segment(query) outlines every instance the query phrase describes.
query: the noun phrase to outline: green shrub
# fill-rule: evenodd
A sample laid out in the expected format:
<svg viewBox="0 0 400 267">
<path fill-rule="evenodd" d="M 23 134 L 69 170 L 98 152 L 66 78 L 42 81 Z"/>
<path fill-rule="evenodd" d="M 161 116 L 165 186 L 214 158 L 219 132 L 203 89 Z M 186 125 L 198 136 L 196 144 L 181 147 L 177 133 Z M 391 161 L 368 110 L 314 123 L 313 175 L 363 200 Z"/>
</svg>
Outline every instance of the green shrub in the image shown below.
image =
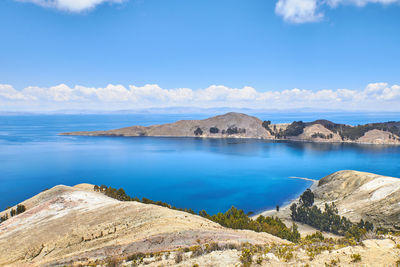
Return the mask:
<svg viewBox="0 0 400 267">
<path fill-rule="evenodd" d="M 352 262 L 356 263 L 354 262 L 360 262 L 361 261 L 361 257 L 360 254 L 351 254 L 351 256 L 350 256 L 352 260 Z"/>
<path fill-rule="evenodd" d="M 244 267 L 250 267 L 253 261 L 252 256 L 253 258 L 253 253 L 251 249 L 249 248 L 243 248 L 241 252 L 240 259 L 241 262 Z"/>
</svg>

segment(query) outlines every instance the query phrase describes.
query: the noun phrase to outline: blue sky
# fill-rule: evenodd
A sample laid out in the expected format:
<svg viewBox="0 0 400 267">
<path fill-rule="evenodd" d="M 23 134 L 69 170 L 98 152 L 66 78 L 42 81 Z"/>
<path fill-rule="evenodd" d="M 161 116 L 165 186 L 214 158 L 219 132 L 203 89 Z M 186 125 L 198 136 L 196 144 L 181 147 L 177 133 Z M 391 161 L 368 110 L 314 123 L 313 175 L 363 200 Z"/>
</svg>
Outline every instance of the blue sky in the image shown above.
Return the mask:
<svg viewBox="0 0 400 267">
<path fill-rule="evenodd" d="M 204 0 L 200 1 L 176 0 L 23 0 L 1 0 L 0 5 L 0 103 L 4 109 L 28 109 L 47 102 L 48 108 L 75 107 L 88 103 L 95 107 L 101 99 L 97 92 L 113 85 L 111 94 L 122 94 L 111 101 L 116 103 L 105 106 L 111 109 L 114 104 L 123 101 L 128 107 L 181 105 L 185 103 L 204 106 L 228 105 L 251 107 L 256 102 L 248 100 L 254 92 L 245 88 L 250 87 L 256 91 L 260 108 L 279 98 L 271 107 L 286 105 L 293 107 L 312 107 L 326 100 L 317 97 L 319 102 L 310 103 L 306 101 L 290 106 L 291 100 L 282 100 L 284 90 L 291 92 L 296 89 L 315 98 L 315 94 L 328 90 L 336 94 L 340 101 L 328 107 L 337 108 L 349 100 L 353 109 L 368 109 L 372 100 L 386 100 L 379 108 L 389 109 L 387 103 L 400 106 L 400 53 L 400 1 L 392 0 L 251 0 Z M 217 97 L 205 95 L 212 85 L 217 86 Z M 347 99 L 338 89 L 345 89 L 358 95 Z M 82 87 L 93 89 L 88 97 L 82 98 Z M 179 93 L 187 97 L 180 102 L 170 98 Z M 160 93 L 167 96 L 152 101 L 151 95 Z M 372 85 L 374 99 L 365 96 Z M 186 88 L 192 91 L 177 91 L 177 88 Z M 126 96 L 134 90 L 139 94 Z M 271 93 L 269 99 L 264 93 Z"/>
</svg>

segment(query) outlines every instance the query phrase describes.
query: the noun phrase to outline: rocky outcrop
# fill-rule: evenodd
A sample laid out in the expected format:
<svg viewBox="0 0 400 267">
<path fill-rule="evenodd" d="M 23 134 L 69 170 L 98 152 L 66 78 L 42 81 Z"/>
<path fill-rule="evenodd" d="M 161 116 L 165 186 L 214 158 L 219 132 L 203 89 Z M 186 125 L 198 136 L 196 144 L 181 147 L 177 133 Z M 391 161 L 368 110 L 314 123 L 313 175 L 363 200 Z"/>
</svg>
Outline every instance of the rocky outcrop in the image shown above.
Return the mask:
<svg viewBox="0 0 400 267">
<path fill-rule="evenodd" d="M 319 182 L 317 187 L 313 191 L 316 198 L 316 205 L 326 203 L 335 202 L 340 215 L 347 217 L 352 221 L 356 222 L 361 219 L 371 221 L 375 226 L 379 226 L 392 229 L 400 230 L 400 178 L 387 177 L 375 174 L 355 171 L 350 171 L 340 171 L 322 178 Z"/>
<path fill-rule="evenodd" d="M 202 120 L 183 120 L 167 124 L 147 126 L 133 126 L 124 128 L 105 131 L 85 131 L 61 133 L 61 135 L 107 136 L 147 136 L 170 137 L 192 137 L 215 138 L 254 138 L 276 140 L 308 141 L 311 142 L 337 142 L 356 143 L 400 145 L 400 122 L 377 123 L 354 126 L 338 124 L 325 120 L 319 120 L 307 123 L 298 122 L 279 124 L 273 124 L 269 121 L 262 121 L 255 117 L 240 113 L 231 112 L 226 114 L 217 116 Z"/>
</svg>

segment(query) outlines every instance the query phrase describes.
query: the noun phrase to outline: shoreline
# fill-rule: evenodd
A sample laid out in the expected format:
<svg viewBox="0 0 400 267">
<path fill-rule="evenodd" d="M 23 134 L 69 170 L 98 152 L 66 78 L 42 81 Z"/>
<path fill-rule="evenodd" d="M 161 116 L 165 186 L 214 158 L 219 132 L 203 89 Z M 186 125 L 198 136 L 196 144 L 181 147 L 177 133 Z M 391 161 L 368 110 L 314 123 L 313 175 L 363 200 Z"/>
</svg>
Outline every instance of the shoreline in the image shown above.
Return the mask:
<svg viewBox="0 0 400 267">
<path fill-rule="evenodd" d="M 319 180 L 317 180 L 309 178 L 301 177 L 291 176 L 287 178 L 294 179 L 298 179 L 312 182 L 312 184 L 308 187 L 298 196 L 294 199 L 290 200 L 289 203 L 281 207 L 280 208 L 278 213 L 276 210 L 277 209 L 271 209 L 265 210 L 251 216 L 252 219 L 255 219 L 261 215 L 266 216 L 273 216 L 279 214 L 277 213 L 285 215 L 285 212 L 290 209 L 290 207 L 293 203 L 298 202 L 300 196 L 305 190 L 310 189 L 312 190 L 316 188 L 318 185 Z"/>
<path fill-rule="evenodd" d="M 362 145 L 385 146 L 400 146 L 400 143 L 382 143 L 366 142 L 362 142 L 347 140 L 338 141 L 320 140 L 297 139 L 285 138 L 287 139 L 268 138 L 260 136 L 259 137 L 247 136 L 203 136 L 181 135 L 136 135 L 114 134 L 91 134 L 90 132 L 86 133 L 76 132 L 62 132 L 55 135 L 62 136 L 73 136 L 96 137 L 144 137 L 167 138 L 190 138 L 213 139 L 247 139 L 264 140 L 276 142 L 295 142 L 306 143 L 329 144 L 351 144 Z"/>
</svg>

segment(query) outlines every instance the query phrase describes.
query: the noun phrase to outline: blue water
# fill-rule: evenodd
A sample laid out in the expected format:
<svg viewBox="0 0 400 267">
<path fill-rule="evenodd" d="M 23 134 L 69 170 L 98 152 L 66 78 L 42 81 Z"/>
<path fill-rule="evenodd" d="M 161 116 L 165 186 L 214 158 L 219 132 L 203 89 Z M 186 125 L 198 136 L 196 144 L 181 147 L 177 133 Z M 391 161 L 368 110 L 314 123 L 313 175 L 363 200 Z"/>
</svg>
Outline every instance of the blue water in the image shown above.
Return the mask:
<svg viewBox="0 0 400 267">
<path fill-rule="evenodd" d="M 83 182 L 109 185 L 117 188 L 122 187 L 129 195 L 164 201 L 181 208 L 191 208 L 197 211 L 205 209 L 210 213 L 227 210 L 232 205 L 248 211 L 256 212 L 286 203 L 308 187 L 310 182 L 288 178 L 294 176 L 317 179 L 336 171 L 346 169 L 365 171 L 391 176 L 400 177 L 400 147 L 368 145 L 275 142 L 259 140 L 180 138 L 124 137 L 82 137 L 60 136 L 56 133 L 68 131 L 110 129 L 139 124 L 146 125 L 171 122 L 181 119 L 204 118 L 208 115 L 28 115 L 24 116 L 0 116 L 0 208 L 15 204 L 44 190 L 58 184 L 74 185 Z M 324 118 L 332 119 L 337 122 L 354 124 L 375 121 L 400 120 L 398 115 L 363 114 L 355 116 L 331 114 L 324 114 Z M 257 114 L 262 119 L 270 119 L 274 122 L 281 122 L 299 119 L 311 120 L 321 118 L 321 114 Z"/>
</svg>

